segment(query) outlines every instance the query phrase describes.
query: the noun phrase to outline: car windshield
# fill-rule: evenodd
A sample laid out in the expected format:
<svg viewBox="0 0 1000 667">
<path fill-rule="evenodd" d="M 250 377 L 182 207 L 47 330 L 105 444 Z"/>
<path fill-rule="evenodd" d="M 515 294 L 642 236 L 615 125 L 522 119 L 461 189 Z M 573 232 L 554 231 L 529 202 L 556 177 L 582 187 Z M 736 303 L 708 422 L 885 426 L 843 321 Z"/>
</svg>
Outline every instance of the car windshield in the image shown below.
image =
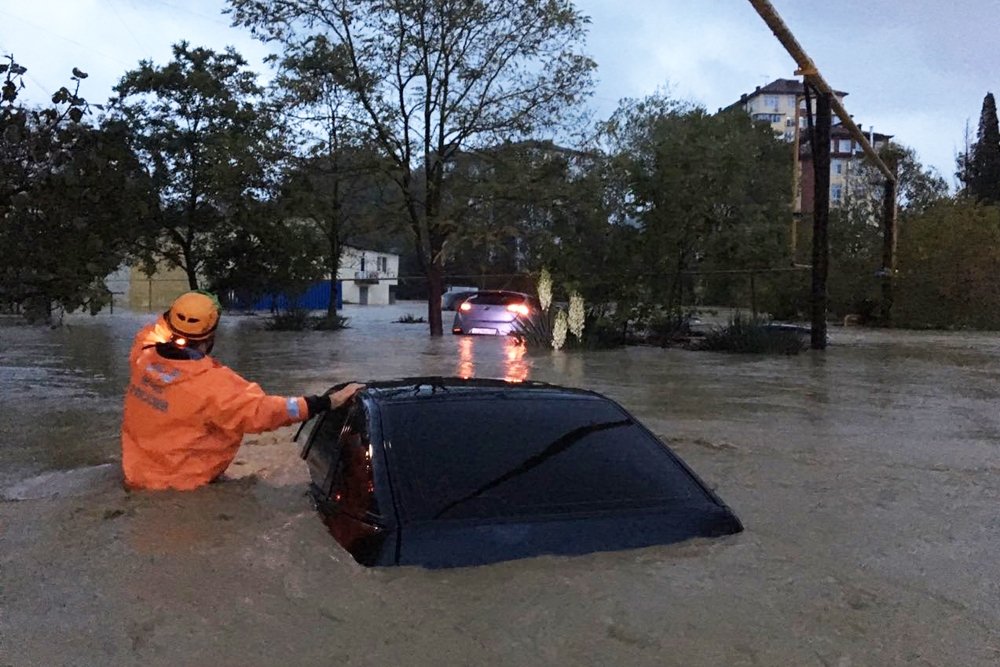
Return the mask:
<svg viewBox="0 0 1000 667">
<path fill-rule="evenodd" d="M 476 305 L 506 305 L 525 302 L 525 299 L 523 296 L 515 294 L 491 293 L 480 293 L 468 299 L 470 303 Z"/>
<path fill-rule="evenodd" d="M 523 397 L 497 396 L 448 400 L 416 400 L 382 405 L 385 436 L 400 474 L 396 475 L 403 513 L 410 520 L 454 519 L 518 516 L 683 504 L 693 498 L 703 504 L 708 497 L 676 459 L 654 438 L 612 402 L 592 397 Z"/>
</svg>

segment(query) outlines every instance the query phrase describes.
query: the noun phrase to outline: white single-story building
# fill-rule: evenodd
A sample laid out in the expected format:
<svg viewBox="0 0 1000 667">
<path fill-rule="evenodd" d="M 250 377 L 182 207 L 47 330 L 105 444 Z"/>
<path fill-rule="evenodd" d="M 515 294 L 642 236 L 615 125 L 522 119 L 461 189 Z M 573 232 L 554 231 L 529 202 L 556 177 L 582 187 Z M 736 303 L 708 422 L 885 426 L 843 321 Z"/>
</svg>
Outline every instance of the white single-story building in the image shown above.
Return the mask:
<svg viewBox="0 0 1000 667">
<path fill-rule="evenodd" d="M 337 278 L 341 281 L 343 302 L 364 305 L 386 305 L 394 301 L 394 287 L 398 285 L 399 255 L 345 246 L 342 251 Z"/>
</svg>

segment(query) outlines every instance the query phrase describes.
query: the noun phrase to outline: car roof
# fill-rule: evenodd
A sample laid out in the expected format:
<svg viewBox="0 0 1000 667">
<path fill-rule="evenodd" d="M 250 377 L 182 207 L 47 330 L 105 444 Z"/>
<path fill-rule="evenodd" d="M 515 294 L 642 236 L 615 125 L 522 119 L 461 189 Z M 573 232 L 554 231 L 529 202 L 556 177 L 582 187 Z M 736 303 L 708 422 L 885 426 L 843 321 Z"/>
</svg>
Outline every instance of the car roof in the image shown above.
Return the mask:
<svg viewBox="0 0 1000 667">
<path fill-rule="evenodd" d="M 511 382 L 499 379 L 483 378 L 463 378 L 443 376 L 421 376 L 382 381 L 372 381 L 366 383 L 365 395 L 378 403 L 415 398 L 436 398 L 441 399 L 472 395 L 482 395 L 503 393 L 513 395 L 525 396 L 533 394 L 542 397 L 589 397 L 607 400 L 595 392 L 535 381 Z"/>
<path fill-rule="evenodd" d="M 526 298 L 530 298 L 531 295 L 521 292 L 509 290 L 480 290 L 474 293 L 475 296 L 493 295 L 506 296 L 514 296 Z"/>
</svg>

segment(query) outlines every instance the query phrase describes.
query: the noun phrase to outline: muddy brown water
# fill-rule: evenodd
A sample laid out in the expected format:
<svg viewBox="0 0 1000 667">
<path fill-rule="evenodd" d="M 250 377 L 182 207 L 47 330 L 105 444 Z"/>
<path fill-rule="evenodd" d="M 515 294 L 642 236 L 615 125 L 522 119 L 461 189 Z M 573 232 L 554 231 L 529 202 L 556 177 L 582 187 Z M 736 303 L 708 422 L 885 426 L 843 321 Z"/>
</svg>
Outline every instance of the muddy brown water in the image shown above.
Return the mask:
<svg viewBox="0 0 1000 667">
<path fill-rule="evenodd" d="M 544 557 L 458 570 L 366 569 L 356 564 L 327 534 L 305 495 L 306 473 L 288 429 L 247 439 L 227 482 L 190 493 L 126 494 L 120 487 L 117 459 L 125 360 L 131 336 L 148 317 L 131 315 L 73 318 L 61 331 L 0 324 L 0 526 L 0 665 L 895 665 L 1000 665 L 1000 361 L 1000 336 L 835 330 L 828 352 L 791 357 L 751 358 L 648 348 L 565 354 L 525 354 L 499 338 L 427 338 L 424 326 L 392 323 L 403 312 L 422 313 L 419 304 L 349 309 L 352 329 L 333 333 L 263 332 L 255 318 L 226 318 L 217 356 L 273 393 L 314 393 L 337 381 L 437 374 L 540 380 L 595 389 L 619 401 L 668 442 L 739 514 L 748 530 L 733 538 L 571 558 Z"/>
</svg>

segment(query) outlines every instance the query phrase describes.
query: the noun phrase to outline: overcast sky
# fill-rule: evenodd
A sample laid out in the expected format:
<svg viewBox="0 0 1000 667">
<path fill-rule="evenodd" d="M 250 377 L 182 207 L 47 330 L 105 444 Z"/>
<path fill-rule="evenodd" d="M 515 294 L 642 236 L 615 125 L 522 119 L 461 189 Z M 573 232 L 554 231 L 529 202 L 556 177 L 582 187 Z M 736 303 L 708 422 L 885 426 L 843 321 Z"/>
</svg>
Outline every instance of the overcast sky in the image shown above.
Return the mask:
<svg viewBox="0 0 1000 667">
<path fill-rule="evenodd" d="M 939 169 L 949 182 L 953 181 L 954 155 L 963 148 L 967 121 L 975 133 L 983 97 L 988 90 L 1000 94 L 1000 44 L 995 31 L 1000 22 L 1000 4 L 995 0 L 773 0 L 774 4 L 832 86 L 850 93 L 844 102 L 856 121 L 916 148 L 922 161 Z M 695 101 L 714 111 L 775 78 L 791 78 L 796 67 L 746 0 L 576 0 L 577 9 L 593 18 L 586 50 L 598 62 L 598 88 L 591 103 L 600 117 L 608 117 L 622 97 L 643 97 L 666 85 L 674 96 Z M 0 53 L 12 53 L 28 70 L 29 99 L 40 101 L 67 81 L 72 66 L 90 73 L 82 92 L 89 101 L 103 101 L 122 74 L 145 57 L 161 64 L 169 60 L 171 44 L 184 38 L 197 46 L 235 46 L 257 70 L 269 49 L 230 25 L 220 13 L 224 0 L 0 0 Z"/>
</svg>

